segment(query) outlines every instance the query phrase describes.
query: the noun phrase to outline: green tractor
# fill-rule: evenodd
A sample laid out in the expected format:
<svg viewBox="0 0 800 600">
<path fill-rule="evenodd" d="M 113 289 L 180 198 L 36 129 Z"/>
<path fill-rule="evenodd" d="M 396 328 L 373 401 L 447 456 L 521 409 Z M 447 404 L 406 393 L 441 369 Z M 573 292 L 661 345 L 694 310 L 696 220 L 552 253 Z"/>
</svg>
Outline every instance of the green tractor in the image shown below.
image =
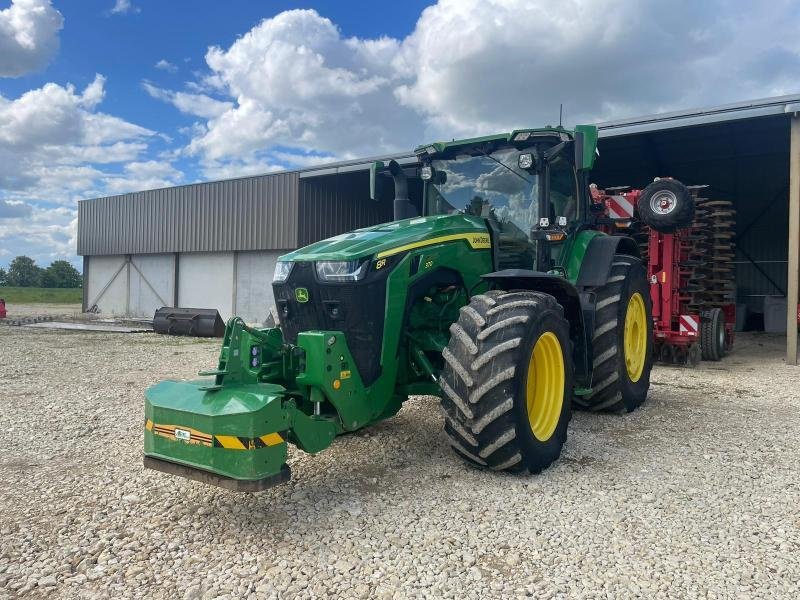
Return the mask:
<svg viewBox="0 0 800 600">
<path fill-rule="evenodd" d="M 549 127 L 418 147 L 418 163 L 410 167 L 374 163 L 370 179 L 373 198 L 393 180 L 395 221 L 340 235 L 289 253 L 278 262 L 272 282 L 280 327 L 252 328 L 235 316 L 228 321 L 217 368 L 197 382 L 162 381 L 146 392 L 145 463 L 148 467 L 241 491 L 257 491 L 289 479 L 286 457 L 289 442 L 311 454 L 327 449 L 337 435 L 354 431 L 396 414 L 410 395 L 440 396 L 446 435 L 455 452 L 470 463 L 502 471 L 538 473 L 558 458 L 566 438 L 572 407 L 623 412 L 635 409 L 647 398 L 651 366 L 652 324 L 648 283 L 636 242 L 627 236 L 606 235 L 590 199 L 588 176 L 596 155 L 597 129 L 578 125 L 574 131 Z M 409 178 L 422 188 L 421 203 L 408 199 Z"/>
</svg>

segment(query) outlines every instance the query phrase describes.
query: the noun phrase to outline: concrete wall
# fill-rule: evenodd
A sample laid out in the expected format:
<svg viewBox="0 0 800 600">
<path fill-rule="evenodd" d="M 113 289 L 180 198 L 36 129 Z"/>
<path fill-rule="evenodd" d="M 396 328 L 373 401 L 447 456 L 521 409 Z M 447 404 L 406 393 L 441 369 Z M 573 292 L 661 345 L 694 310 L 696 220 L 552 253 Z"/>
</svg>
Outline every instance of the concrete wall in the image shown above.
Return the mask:
<svg viewBox="0 0 800 600">
<path fill-rule="evenodd" d="M 124 255 L 87 257 L 87 276 L 86 310 L 95 305 L 102 314 L 151 318 L 158 307 L 176 305 L 181 307 L 216 308 L 224 320 L 235 314 L 243 317 L 247 323 L 261 324 L 274 306 L 271 282 L 277 258 L 286 251 L 264 251 L 238 252 Z"/>
<path fill-rule="evenodd" d="M 95 304 L 102 313 L 113 315 L 124 315 L 128 309 L 128 299 L 127 268 L 125 256 L 91 256 L 87 282 L 87 305 L 84 309 L 91 309 Z"/>
<path fill-rule="evenodd" d="M 284 252 L 266 251 L 257 252 L 238 252 L 236 258 L 236 290 L 235 313 L 243 318 L 248 322 L 258 323 L 263 322 L 269 311 L 275 304 L 271 283 L 277 258 Z"/>
<path fill-rule="evenodd" d="M 225 253 L 195 253 L 179 254 L 178 305 L 182 307 L 203 308 L 217 308 L 224 321 L 232 315 L 233 305 L 234 258 L 232 252 Z"/>
<path fill-rule="evenodd" d="M 131 266 L 129 296 L 129 313 L 135 315 L 147 315 L 152 316 L 155 310 L 163 306 L 171 306 L 174 301 L 174 292 L 175 256 L 171 254 L 156 254 L 152 255 L 145 255 L 131 256 Z"/>
</svg>

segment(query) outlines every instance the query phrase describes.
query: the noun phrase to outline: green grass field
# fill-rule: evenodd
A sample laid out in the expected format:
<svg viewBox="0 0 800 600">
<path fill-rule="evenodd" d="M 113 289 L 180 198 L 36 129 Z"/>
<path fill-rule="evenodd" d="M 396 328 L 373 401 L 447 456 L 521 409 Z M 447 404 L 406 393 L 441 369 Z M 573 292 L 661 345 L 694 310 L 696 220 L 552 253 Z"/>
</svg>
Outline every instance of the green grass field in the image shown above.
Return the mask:
<svg viewBox="0 0 800 600">
<path fill-rule="evenodd" d="M 8 287 L 0 287 L 0 298 L 4 298 L 7 304 L 29 304 L 36 303 L 59 304 L 80 304 L 82 301 L 82 289 L 42 288 Z"/>
</svg>

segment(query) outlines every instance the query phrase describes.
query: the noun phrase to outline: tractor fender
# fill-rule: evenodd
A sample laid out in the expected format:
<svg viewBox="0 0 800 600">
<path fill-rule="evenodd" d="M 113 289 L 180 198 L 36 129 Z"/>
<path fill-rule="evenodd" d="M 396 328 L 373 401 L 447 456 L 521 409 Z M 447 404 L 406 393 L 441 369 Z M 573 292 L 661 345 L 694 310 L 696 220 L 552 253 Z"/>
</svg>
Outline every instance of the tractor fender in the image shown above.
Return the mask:
<svg viewBox="0 0 800 600">
<path fill-rule="evenodd" d="M 482 276 L 493 288 L 503 290 L 528 290 L 541 292 L 554 296 L 564 310 L 564 316 L 569 321 L 575 379 L 578 386 L 588 387 L 590 383 L 590 360 L 591 352 L 590 343 L 591 337 L 588 332 L 581 297 L 577 288 L 563 277 L 538 271 L 519 269 L 507 269 L 486 274 Z"/>
<path fill-rule="evenodd" d="M 633 238 L 626 236 L 597 235 L 590 241 L 583 258 L 576 282 L 576 288 L 582 289 L 605 285 L 610 275 L 615 254 L 624 254 L 640 258 L 639 247 Z"/>
</svg>

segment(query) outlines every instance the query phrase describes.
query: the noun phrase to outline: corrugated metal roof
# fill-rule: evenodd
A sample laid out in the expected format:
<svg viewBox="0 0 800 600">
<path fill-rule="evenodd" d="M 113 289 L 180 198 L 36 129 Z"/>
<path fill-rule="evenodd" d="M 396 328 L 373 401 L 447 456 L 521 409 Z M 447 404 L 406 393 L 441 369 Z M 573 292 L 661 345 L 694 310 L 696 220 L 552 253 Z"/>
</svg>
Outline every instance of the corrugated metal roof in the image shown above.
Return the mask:
<svg viewBox="0 0 800 600">
<path fill-rule="evenodd" d="M 598 123 L 600 137 L 608 137 L 634 134 L 680 127 L 685 127 L 790 113 L 800 112 L 800 94 L 794 94 L 720 105 L 712 107 L 671 112 Z"/>
<path fill-rule="evenodd" d="M 84 255 L 275 249 L 291 249 L 297 247 L 298 176 L 296 172 L 283 173 L 146 191 L 79 202 L 78 219 L 77 254 Z"/>
</svg>

